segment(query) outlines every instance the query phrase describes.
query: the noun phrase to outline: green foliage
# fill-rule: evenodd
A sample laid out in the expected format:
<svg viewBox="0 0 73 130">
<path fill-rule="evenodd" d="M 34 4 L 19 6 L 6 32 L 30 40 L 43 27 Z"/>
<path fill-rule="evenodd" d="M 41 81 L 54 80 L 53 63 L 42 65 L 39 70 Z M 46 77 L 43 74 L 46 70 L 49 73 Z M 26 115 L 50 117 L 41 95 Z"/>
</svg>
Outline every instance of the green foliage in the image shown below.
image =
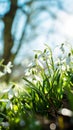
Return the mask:
<svg viewBox="0 0 73 130">
<path fill-rule="evenodd" d="M 29 66 L 27 71 L 26 73 L 26 77 L 22 78 L 26 81 L 26 88 L 29 93 L 31 97 L 32 104 L 32 108 L 35 112 L 43 114 L 49 113 L 47 112 L 53 109 L 55 113 L 56 113 L 59 108 L 60 108 L 62 104 L 62 100 L 65 90 L 65 88 L 69 88 L 73 87 L 73 66 L 73 51 L 70 45 L 69 47 L 68 45 L 69 51 L 65 53 L 65 45 L 63 44 L 59 47 L 62 55 L 55 57 L 55 53 L 53 53 L 51 49 L 50 49 L 48 45 L 46 45 L 46 49 L 45 47 L 44 51 L 37 51 L 37 53 L 35 54 L 33 63 Z"/>
<path fill-rule="evenodd" d="M 64 93 L 68 97 L 71 108 L 72 111 L 73 109 L 73 102 L 72 104 L 73 96 L 73 49 L 68 44 L 68 50 L 64 50 L 67 49 L 67 44 L 65 47 L 65 44 L 62 44 L 62 45 L 58 47 L 61 54 L 56 56 L 55 54 L 57 50 L 56 49 L 53 51 L 46 45 L 45 44 L 45 49 L 42 51 L 35 51 L 36 53 L 32 62 L 33 63 L 29 65 L 23 78 L 24 80 L 24 85 L 21 80 L 21 83 L 16 83 L 4 84 L 0 83 L 0 130 L 17 130 L 15 129 L 22 130 L 37 130 L 35 129 L 41 130 L 41 126 L 39 121 L 36 120 L 36 114 L 47 115 L 50 113 L 57 113 L 58 109 L 62 107 L 62 101 Z M 3 71 L 0 71 L 0 77 L 4 76 L 7 73 L 11 73 L 11 69 L 12 65 L 10 61 L 7 65 L 3 65 L 3 61 L 0 62 L 0 68 L 1 66 Z"/>
<path fill-rule="evenodd" d="M 29 130 L 27 129 L 32 130 L 30 129 L 35 130 L 33 129 L 37 130 L 36 129 L 40 130 L 41 128 L 40 129 L 40 125 L 39 121 L 38 121 L 35 119 L 33 114 L 32 111 L 29 113 L 30 106 L 28 104 L 28 99 L 26 96 L 28 95 L 29 98 L 29 96 L 27 92 L 23 89 L 24 90 L 22 93 L 22 90 L 20 90 L 19 85 L 15 83 L 11 82 L 13 83 L 8 84 L 4 83 L 0 83 L 0 130 L 17 130 L 15 129 L 21 130 L 19 129 L 24 130 Z M 7 72 L 8 72 L 12 71 L 8 69 L 10 69 L 10 65 L 8 63 L 7 66 L 3 65 L 3 64 L 2 60 L 0 65 L 3 67 L 3 75 L 1 75 L 1 77 L 4 76 L 6 71 L 4 73 L 5 68 L 7 68 Z M 22 85 L 20 86 L 21 88 L 22 86 Z"/>
<path fill-rule="evenodd" d="M 27 104 L 28 100 L 26 99 L 25 100 L 25 95 L 27 94 L 22 95 L 24 94 L 21 94 L 17 91 L 16 86 L 14 83 L 12 86 L 6 89 L 1 91 L 0 94 L 0 129 L 2 130 L 6 129 L 4 130 L 14 130 L 16 129 L 21 130 L 19 129 L 25 130 L 23 129 L 28 130 L 29 128 L 29 130 L 33 129 L 32 130 L 36 129 L 34 130 L 38 129 L 36 128 L 40 129 L 40 125 L 38 121 L 37 123 L 37 120 L 35 120 L 34 116 L 31 111 L 31 113 L 29 113 L 29 109 L 28 108 L 29 106 Z M 27 102 L 25 101 L 27 100 Z"/>
</svg>

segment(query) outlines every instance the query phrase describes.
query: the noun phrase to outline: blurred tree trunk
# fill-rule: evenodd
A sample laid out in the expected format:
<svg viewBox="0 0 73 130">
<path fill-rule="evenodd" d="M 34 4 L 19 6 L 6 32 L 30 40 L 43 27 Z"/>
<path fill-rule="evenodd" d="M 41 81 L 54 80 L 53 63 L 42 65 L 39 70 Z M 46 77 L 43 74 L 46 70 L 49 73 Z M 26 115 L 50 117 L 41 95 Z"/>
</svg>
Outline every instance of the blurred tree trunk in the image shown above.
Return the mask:
<svg viewBox="0 0 73 130">
<path fill-rule="evenodd" d="M 17 0 L 11 0 L 11 4 L 10 11 L 5 15 L 3 19 L 4 21 L 5 26 L 4 33 L 4 55 L 3 53 L 4 64 L 5 64 L 9 63 L 7 62 L 11 60 L 13 61 L 14 60 L 10 58 L 13 57 L 13 53 L 12 55 L 11 50 L 13 46 L 13 42 L 14 42 L 12 38 L 11 32 L 13 21 L 17 8 Z"/>
<path fill-rule="evenodd" d="M 11 51 L 12 47 L 13 47 L 14 41 L 12 37 L 11 32 L 13 21 L 17 8 L 17 0 L 11 0 L 11 4 L 9 12 L 4 16 L 3 20 L 5 25 L 4 32 L 4 48 L 3 53 L 4 51 L 2 59 L 3 57 L 4 60 L 4 64 L 6 64 L 10 61 L 14 62 L 13 61 L 13 58 L 14 60 L 13 55 Z M 5 81 L 8 82 L 10 78 L 10 75 L 8 74 L 6 74 L 4 78 Z"/>
</svg>

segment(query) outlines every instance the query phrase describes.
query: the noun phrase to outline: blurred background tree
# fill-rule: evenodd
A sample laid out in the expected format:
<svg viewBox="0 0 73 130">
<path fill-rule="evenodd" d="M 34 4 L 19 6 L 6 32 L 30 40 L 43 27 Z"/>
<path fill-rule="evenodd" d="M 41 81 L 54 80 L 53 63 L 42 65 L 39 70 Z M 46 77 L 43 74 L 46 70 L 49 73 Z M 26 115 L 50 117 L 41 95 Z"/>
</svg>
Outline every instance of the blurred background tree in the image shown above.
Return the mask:
<svg viewBox="0 0 73 130">
<path fill-rule="evenodd" d="M 4 59 L 4 64 L 6 64 L 10 61 L 14 62 L 17 56 L 22 52 L 23 54 L 28 52 L 25 50 L 27 50 L 24 46 L 24 44 L 27 44 L 29 46 L 33 39 L 35 41 L 37 36 L 41 35 L 42 33 L 42 38 L 45 34 L 45 36 L 49 41 L 49 37 L 51 33 L 52 35 L 56 29 L 55 26 L 56 19 L 59 19 L 59 15 L 61 15 L 60 11 L 65 11 L 63 12 L 72 13 L 69 11 L 73 11 L 71 9 L 67 8 L 69 6 L 65 6 L 65 4 L 66 0 L 65 1 L 61 0 L 0 0 L 0 48 L 1 46 L 0 53 L 0 59 Z M 42 40 L 43 42 L 45 41 L 43 40 Z M 20 54 L 21 56 L 23 55 L 21 54 Z M 19 57 L 18 57 L 18 61 L 19 59 Z M 29 52 L 31 49 L 30 47 L 30 49 Z M 35 46 L 37 46 L 36 44 Z M 40 38 L 41 40 L 41 37 Z"/>
</svg>

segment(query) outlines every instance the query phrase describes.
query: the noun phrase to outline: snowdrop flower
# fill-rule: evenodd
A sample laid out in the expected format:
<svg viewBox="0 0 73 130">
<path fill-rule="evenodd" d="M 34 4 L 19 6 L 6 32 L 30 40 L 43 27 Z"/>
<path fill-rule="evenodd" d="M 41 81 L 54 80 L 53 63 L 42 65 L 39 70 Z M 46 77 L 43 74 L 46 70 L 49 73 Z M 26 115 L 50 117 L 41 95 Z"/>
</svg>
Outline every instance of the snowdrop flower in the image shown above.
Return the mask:
<svg viewBox="0 0 73 130">
<path fill-rule="evenodd" d="M 11 89 L 8 94 L 8 98 L 11 99 L 13 98 L 14 94 L 13 90 Z"/>
<path fill-rule="evenodd" d="M 36 66 L 35 62 L 34 61 L 28 65 L 28 68 L 31 68 Z"/>
<path fill-rule="evenodd" d="M 12 109 L 12 102 L 10 101 L 9 100 L 6 106 L 6 109 L 10 109 L 8 108 Z"/>
<path fill-rule="evenodd" d="M 4 76 L 4 73 L 0 71 L 0 77 Z"/>
<path fill-rule="evenodd" d="M 26 125 L 24 124 L 26 124 L 24 120 L 21 120 L 20 122 L 20 126 L 22 126 L 22 127 Z"/>
<path fill-rule="evenodd" d="M 38 60 L 37 61 L 38 65 L 43 69 L 44 69 L 44 67 L 42 63 Z"/>
<path fill-rule="evenodd" d="M 64 64 L 62 67 L 62 71 L 65 71 L 66 70 L 66 66 Z"/>
<path fill-rule="evenodd" d="M 7 65 L 5 66 L 4 71 L 5 74 L 8 73 L 10 74 L 11 73 L 11 69 L 13 66 L 11 62 L 9 61 Z"/>
<path fill-rule="evenodd" d="M 9 123 L 7 122 L 2 122 L 2 126 L 6 128 L 9 127 Z"/>
</svg>

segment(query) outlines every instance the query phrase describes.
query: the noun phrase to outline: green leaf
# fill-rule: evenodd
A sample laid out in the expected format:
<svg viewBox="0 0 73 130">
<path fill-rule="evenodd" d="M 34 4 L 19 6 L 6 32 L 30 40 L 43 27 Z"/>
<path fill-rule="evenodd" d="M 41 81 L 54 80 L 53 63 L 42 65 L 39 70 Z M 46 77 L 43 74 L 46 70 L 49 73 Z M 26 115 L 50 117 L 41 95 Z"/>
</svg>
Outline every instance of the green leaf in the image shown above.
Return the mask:
<svg viewBox="0 0 73 130">
<path fill-rule="evenodd" d="M 36 92 L 37 92 L 38 95 L 45 101 L 46 101 L 45 97 L 43 93 L 44 92 L 39 91 L 39 89 L 30 81 L 24 77 L 22 78 L 28 83 L 30 88 L 34 90 Z"/>
</svg>

